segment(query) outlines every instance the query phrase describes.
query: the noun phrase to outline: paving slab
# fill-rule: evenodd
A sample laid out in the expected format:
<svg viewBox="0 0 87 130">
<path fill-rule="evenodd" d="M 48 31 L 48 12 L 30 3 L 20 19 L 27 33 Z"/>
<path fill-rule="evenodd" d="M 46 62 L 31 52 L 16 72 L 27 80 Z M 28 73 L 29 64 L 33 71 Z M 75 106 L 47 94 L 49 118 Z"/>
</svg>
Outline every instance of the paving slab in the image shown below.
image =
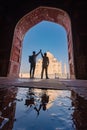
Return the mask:
<svg viewBox="0 0 87 130">
<path fill-rule="evenodd" d="M 21 78 L 14 78 L 4 77 L 0 77 L 0 88 L 5 87 L 9 87 L 13 86 L 18 87 L 31 87 L 40 88 L 55 89 L 68 90 L 72 90 L 79 94 L 81 96 L 85 98 L 86 100 L 87 98 L 87 80 L 73 80 L 67 79 L 69 80 L 61 79 L 37 79 Z"/>
</svg>

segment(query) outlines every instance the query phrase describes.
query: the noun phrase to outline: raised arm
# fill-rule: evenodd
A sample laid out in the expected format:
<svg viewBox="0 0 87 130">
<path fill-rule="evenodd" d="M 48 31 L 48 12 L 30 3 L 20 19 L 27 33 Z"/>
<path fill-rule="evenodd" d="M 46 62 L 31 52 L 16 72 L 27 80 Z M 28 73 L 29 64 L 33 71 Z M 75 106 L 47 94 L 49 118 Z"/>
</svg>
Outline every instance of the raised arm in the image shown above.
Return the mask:
<svg viewBox="0 0 87 130">
<path fill-rule="evenodd" d="M 41 53 L 41 49 L 36 55 L 37 56 Z"/>
<path fill-rule="evenodd" d="M 43 53 L 41 51 L 41 55 L 43 58 Z"/>
</svg>

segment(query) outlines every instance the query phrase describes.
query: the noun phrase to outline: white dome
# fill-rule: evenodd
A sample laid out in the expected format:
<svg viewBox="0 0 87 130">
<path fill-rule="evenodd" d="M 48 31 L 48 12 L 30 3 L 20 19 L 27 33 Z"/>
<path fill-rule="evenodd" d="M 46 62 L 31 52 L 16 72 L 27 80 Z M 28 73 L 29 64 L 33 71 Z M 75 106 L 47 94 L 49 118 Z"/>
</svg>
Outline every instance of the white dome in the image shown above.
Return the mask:
<svg viewBox="0 0 87 130">
<path fill-rule="evenodd" d="M 47 56 L 50 58 L 54 58 L 53 54 L 49 52 L 47 52 Z"/>
</svg>

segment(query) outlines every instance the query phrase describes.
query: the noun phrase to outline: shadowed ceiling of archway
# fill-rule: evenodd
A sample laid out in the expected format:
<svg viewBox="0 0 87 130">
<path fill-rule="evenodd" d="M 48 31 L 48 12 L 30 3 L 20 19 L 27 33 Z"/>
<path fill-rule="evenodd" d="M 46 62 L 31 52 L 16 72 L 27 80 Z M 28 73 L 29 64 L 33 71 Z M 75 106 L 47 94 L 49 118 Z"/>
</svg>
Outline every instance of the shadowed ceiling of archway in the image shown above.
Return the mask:
<svg viewBox="0 0 87 130">
<path fill-rule="evenodd" d="M 4 15 L 4 11 L 7 11 L 8 9 L 8 13 L 11 14 L 15 13 L 19 14 L 20 12 L 20 8 L 22 12 L 25 12 L 28 8 L 29 10 L 29 11 L 34 9 L 35 8 L 39 6 L 47 6 L 58 7 L 58 5 L 64 7 L 65 8 L 67 6 L 71 6 L 71 8 L 74 4 L 73 0 L 65 0 L 67 1 L 63 0 L 0 0 L 0 7 L 2 8 L 0 8 L 3 12 Z M 25 7 L 26 5 L 26 9 Z M 14 12 L 15 11 L 17 12 Z"/>
<path fill-rule="evenodd" d="M 66 29 L 68 34 L 71 35 L 69 34 L 71 30 L 70 31 L 71 27 L 70 29 L 71 25 L 70 20 L 68 14 L 64 11 L 60 9 L 49 7 L 39 7 L 29 13 L 25 15 L 25 16 L 20 19 L 16 26 L 15 33 L 18 38 L 18 39 L 22 40 L 25 34 L 28 30 L 29 29 L 38 23 L 44 20 L 49 21 L 60 24 L 61 25 Z"/>
</svg>

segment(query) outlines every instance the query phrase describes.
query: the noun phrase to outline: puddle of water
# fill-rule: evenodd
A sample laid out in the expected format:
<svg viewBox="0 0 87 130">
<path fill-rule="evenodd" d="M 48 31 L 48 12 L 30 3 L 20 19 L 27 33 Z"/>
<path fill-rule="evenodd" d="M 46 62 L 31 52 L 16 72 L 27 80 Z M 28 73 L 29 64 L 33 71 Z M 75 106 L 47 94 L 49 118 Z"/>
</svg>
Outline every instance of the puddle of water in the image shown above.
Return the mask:
<svg viewBox="0 0 87 130">
<path fill-rule="evenodd" d="M 40 89 L 32 88 L 10 87 L 12 88 L 4 89 L 0 89 L 0 129 L 5 130 L 87 130 L 87 123 L 86 125 L 87 119 L 87 101 L 77 95 L 75 92 L 67 90 L 60 90 Z"/>
</svg>

